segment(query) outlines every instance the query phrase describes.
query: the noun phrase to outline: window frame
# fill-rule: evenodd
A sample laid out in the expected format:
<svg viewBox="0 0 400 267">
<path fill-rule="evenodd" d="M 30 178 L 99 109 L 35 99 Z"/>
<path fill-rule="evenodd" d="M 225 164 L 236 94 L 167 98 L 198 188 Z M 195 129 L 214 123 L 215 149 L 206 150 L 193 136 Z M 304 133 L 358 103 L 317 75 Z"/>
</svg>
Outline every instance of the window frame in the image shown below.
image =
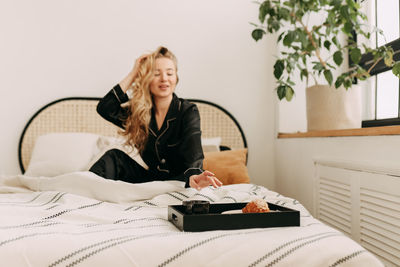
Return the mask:
<svg viewBox="0 0 400 267">
<path fill-rule="evenodd" d="M 376 119 L 377 101 L 375 96 L 375 115 L 375 119 L 369 120 L 362 120 L 362 127 L 374 127 L 396 125 L 400 125 L 400 79 L 398 85 L 399 92 L 398 115 L 398 117 L 396 118 Z M 383 45 L 383 46 L 390 47 L 394 50 L 394 55 L 393 57 L 395 61 L 400 61 L 400 35 L 399 38 Z M 382 60 L 371 70 L 370 75 L 375 76 L 381 73 L 389 71 L 393 68 L 386 66 Z M 371 53 L 366 54 L 362 55 L 359 65 L 365 69 L 369 69 L 373 64 L 373 60 L 372 62 L 373 57 Z M 376 82 L 375 85 L 375 95 L 376 97 L 377 91 Z M 353 35 L 355 40 L 357 41 L 357 36 Z M 400 2 L 399 7 L 398 13 L 400 14 Z M 399 28 L 400 26 L 400 15 L 399 16 Z M 349 63 L 351 66 L 351 61 L 349 58 Z M 378 2 L 375 0 L 375 6 Z"/>
</svg>

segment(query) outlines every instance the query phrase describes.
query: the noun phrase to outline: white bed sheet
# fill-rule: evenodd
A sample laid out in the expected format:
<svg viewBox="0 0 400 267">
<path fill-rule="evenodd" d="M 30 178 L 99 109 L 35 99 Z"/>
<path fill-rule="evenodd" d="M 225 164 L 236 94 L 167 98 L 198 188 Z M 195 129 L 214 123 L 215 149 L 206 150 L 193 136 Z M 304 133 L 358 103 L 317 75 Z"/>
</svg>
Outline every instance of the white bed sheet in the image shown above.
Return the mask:
<svg viewBox="0 0 400 267">
<path fill-rule="evenodd" d="M 313 218 L 305 208 L 296 200 L 282 196 L 261 186 L 250 184 L 227 185 L 217 189 L 209 187 L 200 191 L 183 187 L 183 183 L 176 181 L 135 184 L 107 180 L 89 172 L 76 172 L 50 178 L 44 177 L 30 177 L 21 175 L 0 178 L 0 257 L 2 266 L 383 266 L 379 260 L 355 242 L 341 233 Z M 262 228 L 241 230 L 193 232 L 182 232 L 167 220 L 167 205 L 179 205 L 184 200 L 198 199 L 218 203 L 246 202 L 256 198 L 262 198 L 269 202 L 299 210 L 301 215 L 301 227 Z"/>
</svg>

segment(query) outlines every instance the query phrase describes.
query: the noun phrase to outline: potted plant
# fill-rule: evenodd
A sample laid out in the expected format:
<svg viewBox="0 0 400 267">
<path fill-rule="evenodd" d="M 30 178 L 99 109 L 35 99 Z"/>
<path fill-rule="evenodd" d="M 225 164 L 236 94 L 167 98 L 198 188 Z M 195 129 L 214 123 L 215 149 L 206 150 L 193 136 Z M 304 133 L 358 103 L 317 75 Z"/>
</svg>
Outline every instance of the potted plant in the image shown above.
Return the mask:
<svg viewBox="0 0 400 267">
<path fill-rule="evenodd" d="M 332 100 L 332 92 L 338 91 L 330 88 L 341 88 L 343 92 L 352 87 L 356 79 L 363 80 L 368 78 L 373 67 L 383 59 L 387 66 L 393 67 L 392 72 L 400 78 L 400 64 L 393 61 L 393 49 L 389 47 L 381 47 L 373 49 L 365 45 L 359 45 L 354 39 L 353 35 L 362 36 L 368 39 L 376 29 L 366 29 L 367 21 L 366 15 L 361 12 L 360 4 L 352 0 L 266 0 L 259 3 L 259 17 L 260 25 L 252 24 L 257 28 L 252 31 L 252 38 L 257 41 L 263 38 L 266 33 L 277 33 L 277 45 L 282 45 L 284 49 L 280 52 L 274 65 L 274 75 L 277 80 L 277 94 L 279 99 L 291 100 L 295 92 L 294 88 L 295 84 L 292 78 L 296 74 L 301 80 L 306 79 L 306 87 L 307 105 L 322 106 L 327 109 L 326 103 L 346 104 L 342 98 L 351 94 L 346 93 L 333 93 L 339 96 L 339 100 Z M 310 117 L 318 117 L 316 121 L 337 121 L 338 117 L 347 116 L 340 113 L 340 107 L 332 106 L 336 119 L 320 117 L 326 112 L 307 107 L 308 130 L 320 130 L 336 128 L 354 128 L 354 122 L 347 125 L 340 124 L 335 126 L 329 125 L 310 125 L 315 118 Z M 347 54 L 351 60 L 349 68 L 334 78 L 334 70 L 342 65 Z M 373 64 L 366 68 L 359 64 L 362 56 L 365 52 L 373 55 Z M 309 103 L 312 99 L 308 94 L 313 92 L 319 94 L 316 105 Z M 307 24 L 310 18 L 320 17 L 321 23 Z M 321 100 L 322 90 L 328 91 L 328 100 Z M 318 85 L 318 77 L 325 80 L 328 85 Z M 341 35 L 347 37 L 346 45 L 338 39 Z M 312 77 L 315 85 L 308 87 L 310 77 Z M 359 120 L 361 126 L 361 105 L 359 105 Z M 354 101 L 350 100 L 350 105 L 355 106 Z"/>
</svg>

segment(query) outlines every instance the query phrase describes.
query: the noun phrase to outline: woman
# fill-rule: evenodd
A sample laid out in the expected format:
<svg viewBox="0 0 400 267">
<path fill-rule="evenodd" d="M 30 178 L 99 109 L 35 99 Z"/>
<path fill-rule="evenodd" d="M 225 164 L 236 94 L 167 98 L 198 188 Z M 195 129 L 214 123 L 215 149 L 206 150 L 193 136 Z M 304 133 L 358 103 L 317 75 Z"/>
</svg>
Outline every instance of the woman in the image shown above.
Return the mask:
<svg viewBox="0 0 400 267">
<path fill-rule="evenodd" d="M 121 150 L 113 149 L 106 152 L 89 170 L 105 178 L 135 183 L 139 183 L 160 180 L 180 180 L 185 182 L 185 186 L 200 189 L 210 185 L 217 187 L 223 185 L 211 172 L 202 170 L 203 154 L 201 143 L 200 116 L 196 105 L 185 100 L 177 97 L 174 91 L 178 81 L 176 57 L 166 47 L 160 47 L 153 53 L 143 55 L 137 59 L 131 72 L 100 101 L 97 107 L 97 111 L 102 117 L 123 129 L 121 134 L 127 137 L 127 144 L 137 148 L 142 158 L 149 168 L 145 169 Z M 128 89 L 132 89 L 133 95 L 130 101 L 127 94 Z M 123 105 L 126 101 L 130 105 Z"/>
</svg>

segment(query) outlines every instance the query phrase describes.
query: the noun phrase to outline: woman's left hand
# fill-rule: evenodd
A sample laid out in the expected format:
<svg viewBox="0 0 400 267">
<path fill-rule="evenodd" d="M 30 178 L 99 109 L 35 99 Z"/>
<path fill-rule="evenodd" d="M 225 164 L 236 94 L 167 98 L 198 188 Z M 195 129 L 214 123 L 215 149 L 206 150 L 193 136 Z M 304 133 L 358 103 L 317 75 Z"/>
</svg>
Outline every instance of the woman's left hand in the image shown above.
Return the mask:
<svg viewBox="0 0 400 267">
<path fill-rule="evenodd" d="M 212 172 L 208 171 L 204 171 L 204 172 L 198 175 L 192 175 L 189 179 L 189 184 L 191 188 L 196 188 L 194 189 L 200 190 L 203 188 L 208 186 L 211 185 L 215 188 L 222 186 L 222 182 L 218 179 L 216 178 Z"/>
</svg>

